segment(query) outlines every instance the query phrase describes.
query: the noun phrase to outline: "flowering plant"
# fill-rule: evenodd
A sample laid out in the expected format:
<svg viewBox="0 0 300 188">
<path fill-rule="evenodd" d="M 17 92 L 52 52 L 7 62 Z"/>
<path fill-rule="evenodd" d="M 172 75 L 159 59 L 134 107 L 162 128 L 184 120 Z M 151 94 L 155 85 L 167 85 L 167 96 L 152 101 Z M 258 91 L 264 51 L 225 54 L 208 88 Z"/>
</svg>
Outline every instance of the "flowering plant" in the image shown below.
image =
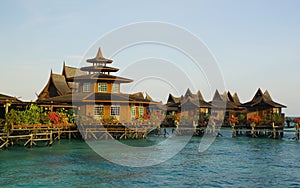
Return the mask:
<svg viewBox="0 0 300 188">
<path fill-rule="evenodd" d="M 48 115 L 49 118 L 52 123 L 57 124 L 59 123 L 60 117 L 59 119 L 60 116 L 58 112 L 50 112 Z"/>
<path fill-rule="evenodd" d="M 234 116 L 230 118 L 229 121 L 231 123 L 238 123 L 239 122 L 237 117 L 234 117 Z"/>
<path fill-rule="evenodd" d="M 293 122 L 296 123 L 300 123 L 300 118 L 294 118 Z"/>
<path fill-rule="evenodd" d="M 250 118 L 248 120 L 250 123 L 255 122 L 253 123 L 258 123 L 262 121 L 261 117 L 260 116 L 257 116 Z"/>
</svg>

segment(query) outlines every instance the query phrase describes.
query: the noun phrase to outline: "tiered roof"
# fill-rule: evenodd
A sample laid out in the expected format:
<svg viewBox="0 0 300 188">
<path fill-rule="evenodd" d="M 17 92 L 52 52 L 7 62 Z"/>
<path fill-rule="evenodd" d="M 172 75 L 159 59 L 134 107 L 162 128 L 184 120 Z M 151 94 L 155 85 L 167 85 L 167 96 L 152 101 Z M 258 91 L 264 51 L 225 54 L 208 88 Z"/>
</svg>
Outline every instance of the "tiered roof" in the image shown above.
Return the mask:
<svg viewBox="0 0 300 188">
<path fill-rule="evenodd" d="M 99 47 L 96 57 L 92 58 L 93 59 L 89 59 L 85 60 L 89 63 L 91 63 L 94 65 L 90 66 L 82 67 L 81 70 L 84 71 L 88 71 L 90 73 L 100 72 L 101 73 L 105 73 L 109 74 L 111 72 L 116 72 L 120 69 L 112 67 L 105 66 L 107 65 L 105 64 L 109 64 L 113 62 L 113 60 L 105 58 L 104 58 L 101 50 Z"/>
</svg>

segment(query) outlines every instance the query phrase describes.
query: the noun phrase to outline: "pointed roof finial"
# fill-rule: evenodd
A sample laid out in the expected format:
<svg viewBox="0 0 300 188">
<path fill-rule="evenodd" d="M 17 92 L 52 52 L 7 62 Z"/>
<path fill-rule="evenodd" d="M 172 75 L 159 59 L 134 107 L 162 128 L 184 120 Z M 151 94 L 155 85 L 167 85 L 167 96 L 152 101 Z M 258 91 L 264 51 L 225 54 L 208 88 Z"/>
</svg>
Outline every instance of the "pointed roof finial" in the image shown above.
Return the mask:
<svg viewBox="0 0 300 188">
<path fill-rule="evenodd" d="M 103 58 L 103 55 L 100 47 L 99 46 L 96 58 Z"/>
<path fill-rule="evenodd" d="M 109 59 L 104 58 L 100 47 L 99 47 L 96 57 L 95 57 L 91 59 L 87 59 L 86 61 L 92 63 L 112 63 L 113 61 Z"/>
</svg>

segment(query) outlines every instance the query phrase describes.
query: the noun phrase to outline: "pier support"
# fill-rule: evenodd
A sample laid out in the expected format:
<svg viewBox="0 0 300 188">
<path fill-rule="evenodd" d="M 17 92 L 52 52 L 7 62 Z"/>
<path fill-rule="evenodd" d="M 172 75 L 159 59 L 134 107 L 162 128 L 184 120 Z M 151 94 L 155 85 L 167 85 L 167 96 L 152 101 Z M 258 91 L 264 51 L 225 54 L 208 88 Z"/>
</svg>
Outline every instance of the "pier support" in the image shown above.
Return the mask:
<svg viewBox="0 0 300 188">
<path fill-rule="evenodd" d="M 295 126 L 296 130 L 295 135 L 296 140 L 299 140 L 299 123 L 296 123 Z"/>
<path fill-rule="evenodd" d="M 235 128 L 235 124 L 233 124 L 231 125 L 232 129 L 232 137 L 236 137 L 237 136 L 236 133 Z"/>
</svg>

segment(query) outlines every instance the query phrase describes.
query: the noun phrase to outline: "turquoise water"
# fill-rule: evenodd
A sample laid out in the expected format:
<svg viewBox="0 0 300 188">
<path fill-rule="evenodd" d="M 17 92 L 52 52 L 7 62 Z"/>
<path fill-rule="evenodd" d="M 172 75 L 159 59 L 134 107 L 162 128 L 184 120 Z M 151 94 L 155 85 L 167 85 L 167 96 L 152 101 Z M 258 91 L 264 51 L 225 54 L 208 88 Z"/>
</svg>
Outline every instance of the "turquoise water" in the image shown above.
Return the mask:
<svg viewBox="0 0 300 188">
<path fill-rule="evenodd" d="M 263 139 L 255 139 L 243 137 L 231 138 L 230 131 L 223 131 L 224 137 L 219 137 L 209 149 L 203 153 L 199 153 L 198 149 L 200 138 L 196 137 L 191 139 L 188 145 L 179 153 L 174 157 L 167 161 L 159 165 L 141 168 L 131 168 L 113 164 L 103 159 L 91 150 L 85 142 L 77 140 L 62 140 L 56 143 L 51 147 L 37 147 L 31 148 L 16 147 L 0 151 L 0 187 L 28 186 L 33 187 L 45 186 L 52 187 L 156 187 L 226 187 L 230 186 L 237 187 L 300 187 L 300 145 L 299 141 L 292 140 L 287 137 L 283 140 Z M 152 143 L 160 139 L 156 137 L 149 137 L 145 141 L 124 141 L 139 145 Z"/>
</svg>

